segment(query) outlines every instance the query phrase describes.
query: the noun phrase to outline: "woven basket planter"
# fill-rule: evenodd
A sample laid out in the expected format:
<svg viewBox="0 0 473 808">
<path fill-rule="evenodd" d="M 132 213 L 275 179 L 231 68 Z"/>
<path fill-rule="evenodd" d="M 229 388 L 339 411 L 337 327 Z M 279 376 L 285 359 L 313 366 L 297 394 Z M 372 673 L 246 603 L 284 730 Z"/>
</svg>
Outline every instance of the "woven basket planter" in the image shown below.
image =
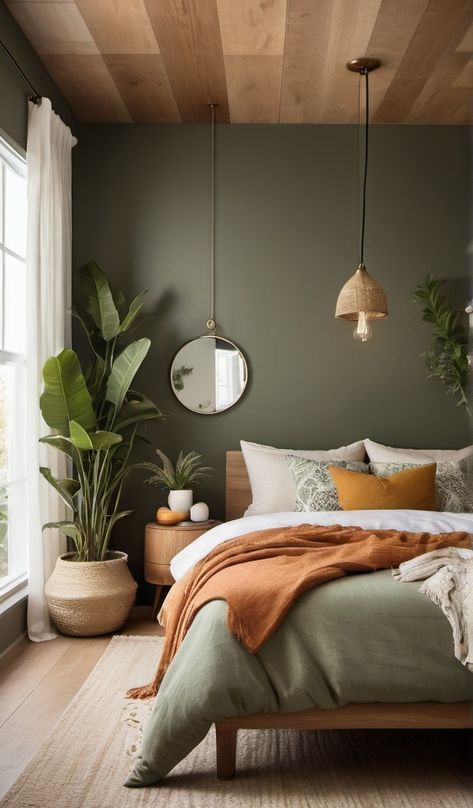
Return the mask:
<svg viewBox="0 0 473 808">
<path fill-rule="evenodd" d="M 68 553 L 58 558 L 54 572 L 46 583 L 45 591 L 50 615 L 57 629 L 64 634 L 74 636 L 93 636 L 110 633 L 120 628 L 125 622 L 134 603 L 137 587 L 127 565 L 127 554 L 120 552 L 111 552 L 107 560 L 96 562 L 82 562 L 74 561 L 75 553 Z"/>
</svg>

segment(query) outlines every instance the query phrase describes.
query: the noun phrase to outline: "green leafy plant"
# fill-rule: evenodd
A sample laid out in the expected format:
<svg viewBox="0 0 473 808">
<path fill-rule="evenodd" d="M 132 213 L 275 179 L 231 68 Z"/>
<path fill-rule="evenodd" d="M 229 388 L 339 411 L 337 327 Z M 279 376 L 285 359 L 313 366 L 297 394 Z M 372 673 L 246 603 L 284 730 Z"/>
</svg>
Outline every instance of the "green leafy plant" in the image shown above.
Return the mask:
<svg viewBox="0 0 473 808">
<path fill-rule="evenodd" d="M 189 375 L 193 373 L 193 368 L 186 367 L 182 365 L 179 369 L 173 371 L 172 375 L 172 379 L 174 387 L 176 391 L 182 391 L 185 385 L 184 378 Z"/>
<path fill-rule="evenodd" d="M 444 281 L 435 279 L 430 273 L 422 283 L 417 286 L 413 293 L 413 301 L 423 303 L 423 310 L 422 319 L 432 324 L 434 340 L 432 349 L 424 353 L 429 378 L 437 378 L 447 387 L 446 393 L 458 397 L 457 405 L 466 407 L 468 413 L 472 415 L 472 407 L 469 399 L 470 367 L 467 330 L 460 321 L 460 313 L 449 308 L 446 304 L 446 298 L 441 291 Z"/>
<path fill-rule="evenodd" d="M 105 559 L 114 525 L 132 511 L 118 511 L 124 484 L 129 474 L 136 469 L 148 467 L 146 463 L 130 462 L 138 429 L 145 422 L 164 418 L 157 406 L 148 398 L 131 387 L 134 378 L 149 350 L 150 340 L 146 338 L 130 341 L 130 335 L 144 318 L 140 317 L 145 291 L 128 303 L 121 292 L 113 289 L 103 271 L 92 261 L 80 270 L 80 290 L 85 312 L 71 311 L 84 330 L 90 354 L 88 368 L 83 372 L 77 353 L 67 348 L 45 362 L 43 369 L 44 382 L 40 405 L 44 421 L 54 432 L 40 441 L 69 456 L 74 466 L 74 477 L 56 480 L 49 468 L 41 467 L 41 474 L 55 490 L 70 514 L 67 520 L 45 524 L 42 529 L 57 528 L 74 542 L 78 561 L 99 561 Z"/>
<path fill-rule="evenodd" d="M 157 485 L 170 490 L 187 489 L 199 483 L 200 479 L 211 474 L 213 469 L 202 464 L 203 456 L 193 451 L 184 456 L 181 450 L 177 459 L 175 467 L 169 459 L 160 449 L 155 450 L 162 462 L 162 466 L 149 463 L 146 467 L 154 472 L 153 476 L 147 479 L 146 482 Z"/>
</svg>

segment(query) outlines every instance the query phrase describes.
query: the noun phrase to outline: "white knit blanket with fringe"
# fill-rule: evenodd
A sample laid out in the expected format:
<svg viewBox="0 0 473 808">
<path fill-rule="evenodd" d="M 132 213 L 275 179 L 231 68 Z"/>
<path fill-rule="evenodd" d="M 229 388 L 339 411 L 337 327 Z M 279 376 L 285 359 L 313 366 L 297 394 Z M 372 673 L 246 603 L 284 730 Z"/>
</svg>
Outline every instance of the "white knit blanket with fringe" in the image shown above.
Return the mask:
<svg viewBox="0 0 473 808">
<path fill-rule="evenodd" d="M 419 590 L 442 609 L 452 628 L 453 634 L 455 657 L 461 661 L 469 670 L 473 671 L 473 549 L 450 547 L 432 551 L 400 564 L 399 569 L 393 571 L 393 579 L 403 582 L 425 580 Z"/>
</svg>

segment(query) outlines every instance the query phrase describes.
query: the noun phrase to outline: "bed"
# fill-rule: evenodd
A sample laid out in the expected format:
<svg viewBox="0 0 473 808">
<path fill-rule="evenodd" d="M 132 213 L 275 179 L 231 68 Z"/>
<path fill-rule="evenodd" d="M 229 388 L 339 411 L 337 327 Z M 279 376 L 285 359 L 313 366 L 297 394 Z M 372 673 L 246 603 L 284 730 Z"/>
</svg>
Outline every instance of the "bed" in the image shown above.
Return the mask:
<svg viewBox="0 0 473 808">
<path fill-rule="evenodd" d="M 226 628 L 226 603 L 219 599 L 202 607 L 165 676 L 144 731 L 142 753 L 126 784 L 133 787 L 153 784 L 163 777 L 205 736 L 211 724 L 215 724 L 217 744 L 217 776 L 224 780 L 234 776 L 238 729 L 290 728 L 295 729 L 393 728 L 473 728 L 473 675 L 453 657 L 451 628 L 438 608 L 418 592 L 419 583 L 395 584 L 388 569 L 366 575 L 353 575 L 315 588 L 299 599 L 281 626 L 257 654 L 250 654 Z M 209 552 L 215 544 L 266 525 L 290 525 L 293 521 L 329 524 L 356 524 L 373 529 L 383 526 L 383 518 L 388 519 L 390 527 L 407 524 L 406 529 L 433 532 L 461 530 L 473 533 L 473 514 L 442 514 L 378 512 L 341 512 L 318 514 L 286 513 L 240 519 L 250 501 L 251 493 L 244 460 L 240 452 L 227 452 L 226 524 L 211 530 L 176 557 L 175 575 Z M 376 632 L 363 630 L 374 610 L 378 616 Z M 314 627 L 313 615 L 323 616 Z"/>
<path fill-rule="evenodd" d="M 317 708 L 299 712 L 242 716 L 227 719 L 216 723 L 217 763 L 217 778 L 230 779 L 234 777 L 238 729 L 290 728 L 295 729 L 414 728 L 473 728 L 473 706 L 471 701 L 453 703 L 429 702 L 399 703 L 378 703 L 348 704 L 338 709 L 328 710 Z M 226 456 L 226 522 L 242 517 L 251 501 L 251 488 L 243 456 L 240 451 L 227 451 Z"/>
</svg>

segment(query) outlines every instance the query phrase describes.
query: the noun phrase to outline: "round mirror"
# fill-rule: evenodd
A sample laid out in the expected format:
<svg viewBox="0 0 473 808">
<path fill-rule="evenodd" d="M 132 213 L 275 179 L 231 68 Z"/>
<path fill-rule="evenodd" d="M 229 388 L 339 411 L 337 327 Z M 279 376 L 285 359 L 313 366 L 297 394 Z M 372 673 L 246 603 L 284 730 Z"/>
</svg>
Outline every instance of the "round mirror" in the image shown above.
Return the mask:
<svg viewBox="0 0 473 808">
<path fill-rule="evenodd" d="M 227 339 L 213 335 L 204 335 L 185 344 L 177 353 L 171 365 L 171 386 L 178 400 L 188 409 L 194 412 L 204 414 L 213 414 L 224 411 L 234 405 L 241 398 L 247 383 L 247 364 L 244 356 L 237 346 Z"/>
</svg>

